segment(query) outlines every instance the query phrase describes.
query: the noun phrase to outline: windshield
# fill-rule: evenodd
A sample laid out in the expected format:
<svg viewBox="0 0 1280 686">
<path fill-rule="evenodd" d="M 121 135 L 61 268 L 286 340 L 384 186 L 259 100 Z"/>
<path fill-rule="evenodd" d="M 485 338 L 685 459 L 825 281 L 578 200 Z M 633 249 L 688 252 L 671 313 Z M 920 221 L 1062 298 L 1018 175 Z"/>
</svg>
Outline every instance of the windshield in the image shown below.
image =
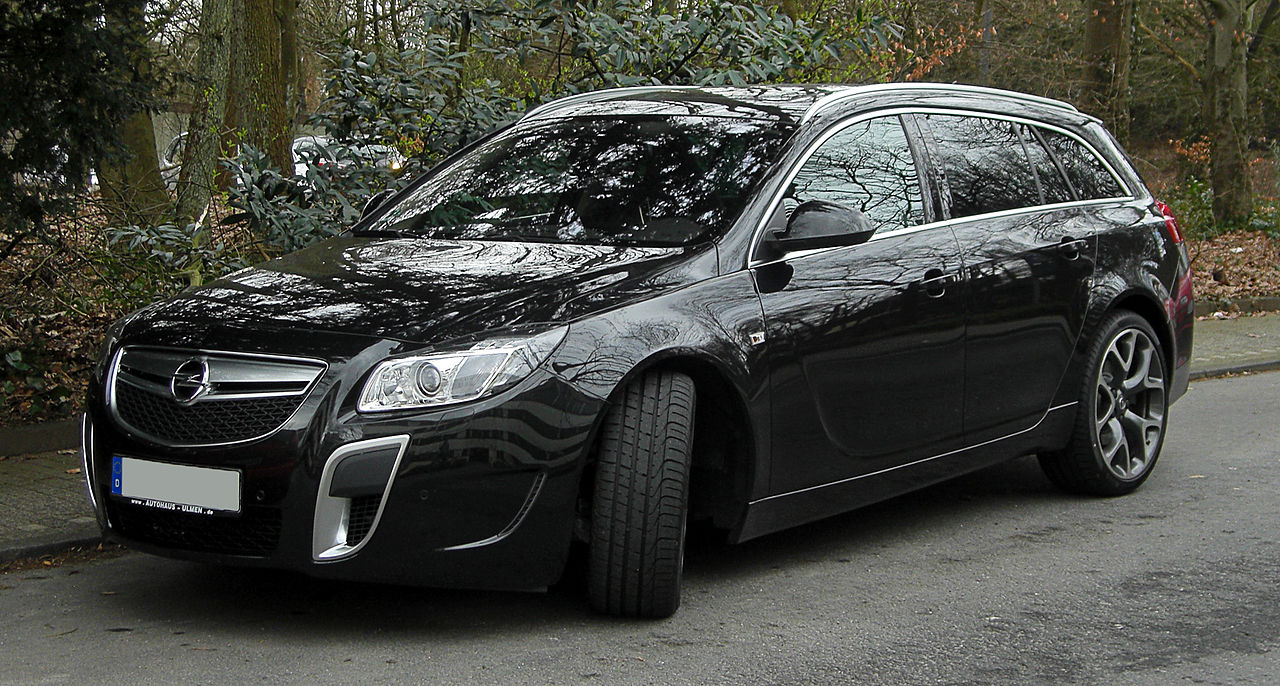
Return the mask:
<svg viewBox="0 0 1280 686">
<path fill-rule="evenodd" d="M 771 122 L 706 117 L 627 116 L 555 120 L 514 127 L 449 166 L 437 169 L 391 209 L 361 229 L 361 233 L 389 233 L 448 239 L 475 239 L 623 245 L 685 245 L 722 233 L 740 212 L 751 190 L 774 159 L 790 130 Z"/>
</svg>

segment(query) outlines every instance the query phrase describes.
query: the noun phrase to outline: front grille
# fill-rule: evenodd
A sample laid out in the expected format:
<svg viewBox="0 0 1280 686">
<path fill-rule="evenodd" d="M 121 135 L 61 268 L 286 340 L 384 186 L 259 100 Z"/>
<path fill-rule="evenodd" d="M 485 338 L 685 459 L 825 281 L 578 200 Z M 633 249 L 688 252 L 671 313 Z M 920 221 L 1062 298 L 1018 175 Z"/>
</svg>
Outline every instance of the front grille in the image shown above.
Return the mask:
<svg viewBox="0 0 1280 686">
<path fill-rule="evenodd" d="M 108 505 L 109 518 L 120 533 L 129 538 L 156 545 L 192 551 L 244 556 L 264 557 L 274 552 L 279 542 L 282 518 L 280 510 L 273 508 L 249 507 L 238 517 L 216 517 L 112 503 Z"/>
<path fill-rule="evenodd" d="M 325 368 L 324 362 L 274 356 L 207 352 L 172 349 L 127 347 L 121 350 L 112 367 L 109 404 L 120 425 L 163 445 L 194 446 L 234 443 L 261 438 L 279 429 L 297 410 Z"/>
<path fill-rule="evenodd" d="M 349 509 L 346 542 L 348 546 L 356 546 L 368 535 L 376 518 L 381 501 L 381 496 L 375 495 L 373 496 L 363 496 L 352 499 Z"/>
<path fill-rule="evenodd" d="M 121 421 L 149 436 L 174 444 L 188 445 L 225 443 L 251 439 L 271 432 L 283 424 L 301 404 L 302 397 L 258 398 L 199 402 L 187 407 L 169 399 L 127 384 L 119 384 L 116 389 L 116 408 Z"/>
</svg>

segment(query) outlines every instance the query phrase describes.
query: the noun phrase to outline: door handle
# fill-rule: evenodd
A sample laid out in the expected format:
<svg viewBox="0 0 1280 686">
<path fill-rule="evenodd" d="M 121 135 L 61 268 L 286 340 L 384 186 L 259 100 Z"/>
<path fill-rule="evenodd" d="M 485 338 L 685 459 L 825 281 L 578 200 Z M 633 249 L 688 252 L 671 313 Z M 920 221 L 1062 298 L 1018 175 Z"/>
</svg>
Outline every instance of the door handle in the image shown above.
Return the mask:
<svg viewBox="0 0 1280 686">
<path fill-rule="evenodd" d="M 1062 254 L 1069 260 L 1074 260 L 1079 258 L 1082 251 L 1086 244 L 1086 239 L 1077 239 L 1069 235 L 1063 237 L 1058 245 L 1058 251 Z"/>
<path fill-rule="evenodd" d="M 940 298 L 945 294 L 948 283 L 959 282 L 959 275 L 952 273 L 946 273 L 940 269 L 934 268 L 926 271 L 923 280 L 919 282 L 928 297 L 935 298 Z"/>
</svg>

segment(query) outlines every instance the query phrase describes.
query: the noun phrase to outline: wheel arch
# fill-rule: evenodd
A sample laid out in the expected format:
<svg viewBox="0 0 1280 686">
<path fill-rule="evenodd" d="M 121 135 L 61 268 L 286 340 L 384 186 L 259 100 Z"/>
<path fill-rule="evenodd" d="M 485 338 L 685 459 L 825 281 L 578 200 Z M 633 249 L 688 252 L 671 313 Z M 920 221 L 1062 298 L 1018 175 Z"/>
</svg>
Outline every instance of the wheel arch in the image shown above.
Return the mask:
<svg viewBox="0 0 1280 686">
<path fill-rule="evenodd" d="M 1130 291 L 1115 298 L 1096 321 L 1102 322 L 1114 312 L 1121 310 L 1130 311 L 1146 320 L 1156 334 L 1163 352 L 1166 374 L 1171 384 L 1175 368 L 1176 354 L 1174 335 L 1163 306 L 1150 296 L 1138 291 Z"/>
<path fill-rule="evenodd" d="M 659 351 L 637 364 L 611 389 L 605 408 L 613 408 L 629 384 L 646 374 L 654 372 L 679 372 L 693 379 L 697 396 L 694 419 L 694 434 L 690 480 L 690 520 L 710 521 L 716 528 L 731 530 L 739 524 L 756 475 L 756 439 L 753 424 L 746 400 L 732 379 L 733 375 L 719 360 L 702 351 L 678 348 Z M 583 474 L 582 492 L 589 497 L 600 437 L 597 429 Z"/>
</svg>

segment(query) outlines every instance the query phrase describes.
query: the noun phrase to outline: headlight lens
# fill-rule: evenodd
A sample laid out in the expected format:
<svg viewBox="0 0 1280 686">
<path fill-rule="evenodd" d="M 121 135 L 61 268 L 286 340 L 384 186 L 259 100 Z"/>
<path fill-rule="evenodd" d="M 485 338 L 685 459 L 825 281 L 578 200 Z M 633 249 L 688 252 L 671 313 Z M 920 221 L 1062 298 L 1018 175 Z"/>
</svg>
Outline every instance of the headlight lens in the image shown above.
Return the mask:
<svg viewBox="0 0 1280 686">
<path fill-rule="evenodd" d="M 498 393 L 514 385 L 526 377 L 551 354 L 565 337 L 569 327 L 560 327 L 549 332 L 526 338 L 496 338 L 471 346 L 469 350 L 390 359 L 379 364 L 365 383 L 357 408 L 362 412 L 375 412 L 419 408 L 431 408 L 470 401 Z"/>
</svg>

